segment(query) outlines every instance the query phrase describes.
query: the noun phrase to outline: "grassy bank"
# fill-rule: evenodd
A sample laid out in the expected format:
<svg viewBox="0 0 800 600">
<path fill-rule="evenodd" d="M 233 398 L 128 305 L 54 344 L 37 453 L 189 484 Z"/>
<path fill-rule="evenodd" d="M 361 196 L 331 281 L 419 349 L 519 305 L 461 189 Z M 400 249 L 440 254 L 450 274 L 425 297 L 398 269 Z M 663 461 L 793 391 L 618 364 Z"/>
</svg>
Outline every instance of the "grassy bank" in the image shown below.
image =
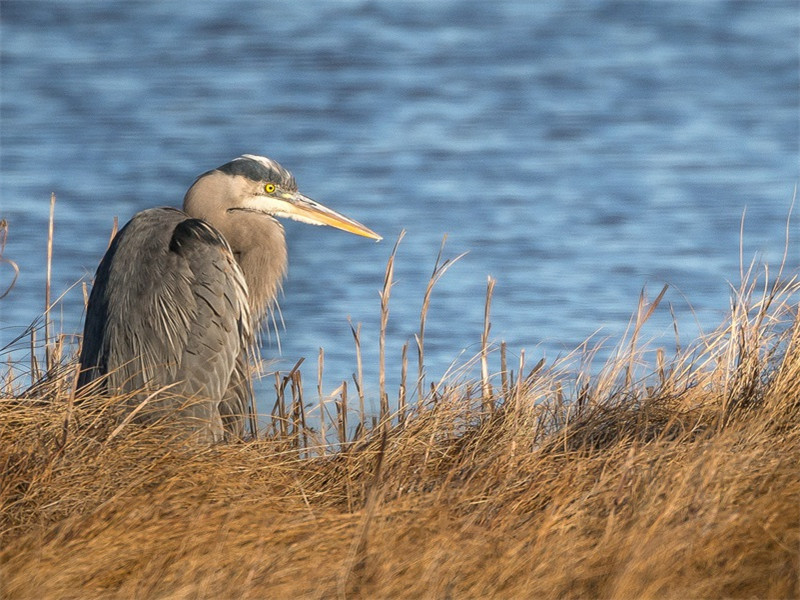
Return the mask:
<svg viewBox="0 0 800 600">
<path fill-rule="evenodd" d="M 480 361 L 486 365 L 478 382 L 426 384 L 422 402 L 398 400 L 401 413 L 390 416 L 387 397 L 375 425 L 358 410 L 358 391 L 340 389 L 324 408 L 333 416 L 325 436 L 303 416 L 316 401 L 304 401 L 298 372 L 277 378 L 278 399 L 264 436 L 249 443 L 199 448 L 170 443 L 168 429 L 121 422 L 114 411 L 119 399 L 94 398 L 76 405 L 70 399 L 73 377 L 68 357 L 53 360 L 50 375 L 26 390 L 8 370 L 0 412 L 0 592 L 3 598 L 92 597 L 138 598 L 393 597 L 800 598 L 800 355 L 799 284 L 785 277 L 773 285 L 754 278 L 738 292 L 726 323 L 670 358 L 639 346 L 638 332 L 654 305 L 642 301 L 627 342 L 601 371 L 573 371 L 565 365 L 513 363 L 486 342 Z M 391 286 L 391 263 L 383 300 Z"/>
</svg>

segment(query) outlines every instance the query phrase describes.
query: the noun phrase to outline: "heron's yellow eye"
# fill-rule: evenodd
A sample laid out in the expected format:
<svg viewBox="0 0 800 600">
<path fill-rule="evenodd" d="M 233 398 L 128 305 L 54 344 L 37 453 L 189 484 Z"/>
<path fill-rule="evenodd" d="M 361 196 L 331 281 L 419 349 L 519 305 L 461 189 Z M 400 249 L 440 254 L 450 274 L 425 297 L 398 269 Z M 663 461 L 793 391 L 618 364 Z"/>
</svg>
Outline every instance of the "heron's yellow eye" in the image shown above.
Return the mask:
<svg viewBox="0 0 800 600">
<path fill-rule="evenodd" d="M 267 193 L 271 194 L 275 192 L 276 188 L 275 184 L 271 183 L 267 183 L 264 187 L 264 189 Z"/>
</svg>

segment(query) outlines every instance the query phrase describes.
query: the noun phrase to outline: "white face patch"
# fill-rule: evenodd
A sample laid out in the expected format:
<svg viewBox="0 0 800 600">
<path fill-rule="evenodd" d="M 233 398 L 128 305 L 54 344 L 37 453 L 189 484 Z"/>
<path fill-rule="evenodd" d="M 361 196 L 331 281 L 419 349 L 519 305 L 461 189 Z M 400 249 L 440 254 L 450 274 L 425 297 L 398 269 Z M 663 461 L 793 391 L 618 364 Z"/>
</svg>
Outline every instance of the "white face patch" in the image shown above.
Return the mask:
<svg viewBox="0 0 800 600">
<path fill-rule="evenodd" d="M 289 201 L 278 198 L 265 195 L 258 195 L 248 198 L 244 203 L 244 207 L 268 214 L 274 217 L 282 218 L 286 218 L 305 223 L 315 225 L 322 225 L 324 224 L 304 214 L 300 211 Z"/>
<path fill-rule="evenodd" d="M 287 201 L 274 197 L 262 194 L 256 194 L 247 198 L 243 203 L 246 208 L 273 215 L 277 215 L 287 210 L 291 205 Z"/>
</svg>

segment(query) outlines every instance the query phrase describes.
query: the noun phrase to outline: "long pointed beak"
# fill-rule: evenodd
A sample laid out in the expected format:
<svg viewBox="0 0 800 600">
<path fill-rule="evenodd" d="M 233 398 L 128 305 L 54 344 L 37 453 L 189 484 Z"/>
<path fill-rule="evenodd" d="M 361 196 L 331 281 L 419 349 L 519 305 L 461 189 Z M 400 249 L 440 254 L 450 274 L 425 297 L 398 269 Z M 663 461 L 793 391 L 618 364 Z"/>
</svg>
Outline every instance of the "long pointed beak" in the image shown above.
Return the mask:
<svg viewBox="0 0 800 600">
<path fill-rule="evenodd" d="M 355 234 L 380 241 L 382 237 L 362 224 L 318 203 L 302 194 L 296 192 L 283 195 L 286 204 L 281 211 L 286 217 L 303 222 L 316 225 L 327 225 Z"/>
</svg>

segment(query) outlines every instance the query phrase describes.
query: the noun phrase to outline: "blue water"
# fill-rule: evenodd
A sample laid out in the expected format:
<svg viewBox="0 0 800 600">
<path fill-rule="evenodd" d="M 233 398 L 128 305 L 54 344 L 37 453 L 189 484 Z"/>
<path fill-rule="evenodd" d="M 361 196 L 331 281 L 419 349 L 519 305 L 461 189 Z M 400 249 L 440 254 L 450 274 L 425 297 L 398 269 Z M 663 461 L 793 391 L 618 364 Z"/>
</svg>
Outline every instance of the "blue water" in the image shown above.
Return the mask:
<svg viewBox="0 0 800 600">
<path fill-rule="evenodd" d="M 43 311 L 49 193 L 57 193 L 53 295 L 67 291 L 54 314 L 59 332 L 80 332 L 83 302 L 78 281 L 89 281 L 106 246 L 114 216 L 124 222 L 141 208 L 178 204 L 194 176 L 245 152 L 272 156 L 294 172 L 302 192 L 361 221 L 387 238 L 380 245 L 334 230 L 289 223 L 290 271 L 283 301 L 282 347 L 266 343 L 263 353 L 284 370 L 304 356 L 306 381 L 315 379 L 318 347 L 325 347 L 325 389 L 331 391 L 356 368 L 348 318 L 361 323 L 368 396 L 374 401 L 377 385 L 378 292 L 391 246 L 403 228 L 392 293 L 387 362 L 392 395 L 399 379 L 401 345 L 416 333 L 422 295 L 444 233 L 448 235 L 445 258 L 468 251 L 434 289 L 426 337 L 427 366 L 433 379 L 479 351 L 487 275 L 495 277 L 491 338 L 506 341 L 512 355 L 524 347 L 530 361 L 564 355 L 594 333 L 611 347 L 622 337 L 643 285 L 652 299 L 666 282 L 671 288 L 645 333 L 657 346 L 674 347 L 670 303 L 684 343 L 720 323 L 739 275 L 740 224 L 744 213 L 743 257 L 778 265 L 784 250 L 786 222 L 798 177 L 800 9 L 796 0 L 751 2 L 698 1 L 433 1 L 59 2 L 3 0 L 0 10 L 1 89 L 0 108 L 0 216 L 10 223 L 5 255 L 22 270 L 13 291 L 0 302 L 0 348 L 7 344 Z M 789 269 L 800 266 L 796 217 L 790 225 Z M 11 347 L 12 357 L 24 358 L 25 343 Z M 10 268 L 0 265 L 2 283 L 10 279 Z M 261 409 L 272 402 L 264 390 Z"/>
</svg>

